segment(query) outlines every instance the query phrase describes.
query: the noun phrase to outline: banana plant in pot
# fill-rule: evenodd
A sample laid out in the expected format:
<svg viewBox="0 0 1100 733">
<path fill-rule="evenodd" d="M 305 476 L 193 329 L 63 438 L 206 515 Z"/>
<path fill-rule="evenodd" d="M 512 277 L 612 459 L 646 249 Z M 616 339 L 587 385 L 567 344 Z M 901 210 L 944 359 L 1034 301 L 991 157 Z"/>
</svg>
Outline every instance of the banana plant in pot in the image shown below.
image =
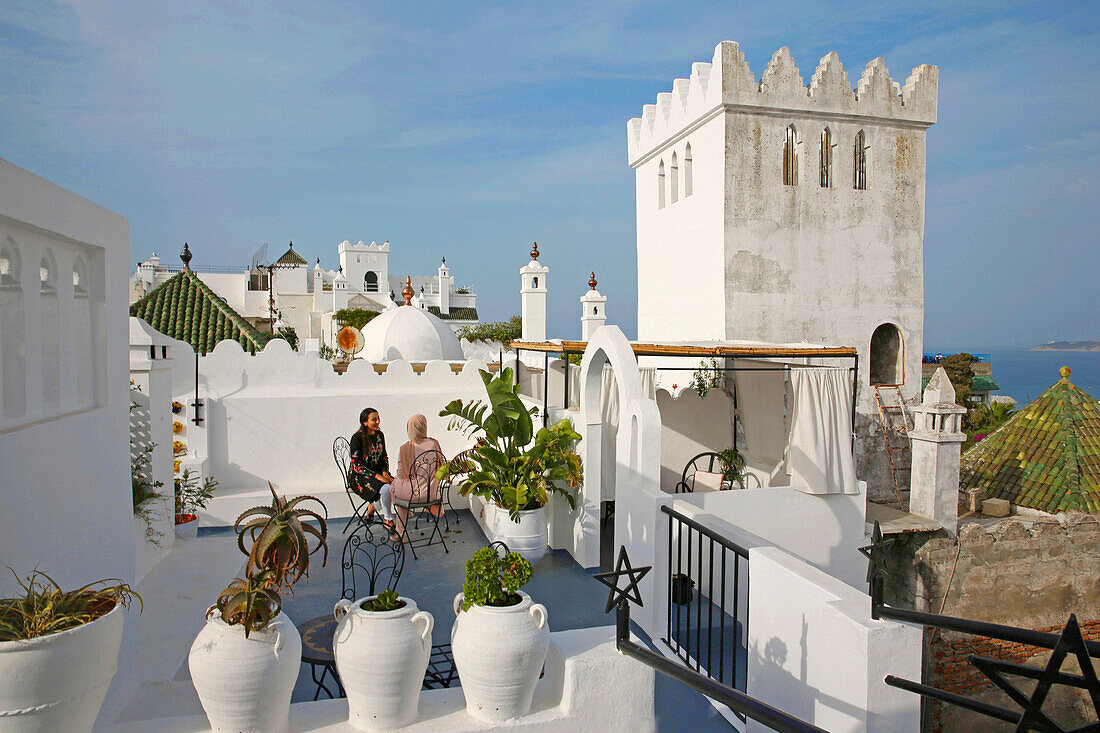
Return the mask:
<svg viewBox="0 0 1100 733">
<path fill-rule="evenodd" d="M 509 552 L 502 557 L 493 546 L 479 549 L 466 564 L 466 575 L 463 591 L 454 598 L 455 621 L 451 635 L 453 656 L 469 714 L 481 720 L 499 722 L 522 716 L 529 711 L 535 687 L 549 647 L 549 628 L 546 608 L 520 590 L 530 579 L 533 571 L 530 563 L 518 553 Z"/>
<path fill-rule="evenodd" d="M 546 506 L 551 494 L 559 494 L 574 508 L 576 491 L 583 477 L 580 457 L 573 448 L 581 438 L 567 418 L 535 432 L 532 418 L 535 408 L 528 409 L 523 403 L 511 369 L 507 367 L 498 378 L 484 370 L 480 371 L 489 402 L 454 400 L 438 414 L 451 418 L 448 429 L 457 429 L 479 440 L 468 456 L 473 468 L 458 489 L 459 494 L 476 496 L 486 501 L 486 528 L 491 540 L 499 540 L 535 565 L 545 553 L 547 544 Z M 450 474 L 453 465 L 445 462 L 436 475 L 442 480 Z"/>
<path fill-rule="evenodd" d="M 141 597 L 127 584 L 115 579 L 94 582 L 72 591 L 64 591 L 45 573 L 35 569 L 25 579 L 15 576 L 23 592 L 21 596 L 0 600 L 0 731 L 17 731 L 21 733 L 51 733 L 55 731 L 86 733 L 92 730 L 115 671 L 123 633 L 123 611 L 135 598 L 141 603 Z"/>
<path fill-rule="evenodd" d="M 281 733 L 287 729 L 290 699 L 301 661 L 301 639 L 293 623 L 281 610 L 281 591 L 290 590 L 295 583 L 308 575 L 311 555 L 323 549 L 322 566 L 327 559 L 327 512 L 322 501 L 307 495 L 288 500 L 277 495 L 269 481 L 273 503 L 268 507 L 254 507 L 242 513 L 235 523 L 239 549 L 248 556 L 244 578 L 235 578 L 206 613 L 206 623 L 191 647 L 188 659 L 192 680 L 214 732 Z M 307 501 L 316 501 L 325 515 L 298 506 Z M 310 536 L 316 539 L 310 550 Z"/>
</svg>

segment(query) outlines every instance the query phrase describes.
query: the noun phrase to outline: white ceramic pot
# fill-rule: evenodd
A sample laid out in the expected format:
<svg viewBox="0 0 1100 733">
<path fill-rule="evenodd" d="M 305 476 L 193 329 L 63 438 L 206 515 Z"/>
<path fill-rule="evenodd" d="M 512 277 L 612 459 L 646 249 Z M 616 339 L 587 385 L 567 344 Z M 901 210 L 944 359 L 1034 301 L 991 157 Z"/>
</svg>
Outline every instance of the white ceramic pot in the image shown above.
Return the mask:
<svg viewBox="0 0 1100 733">
<path fill-rule="evenodd" d="M 198 518 L 196 514 L 176 514 L 175 533 L 178 537 L 184 540 L 191 540 L 197 538 Z"/>
<path fill-rule="evenodd" d="M 419 611 L 415 602 L 402 596 L 404 607 L 392 611 L 376 612 L 363 610 L 363 604 L 376 596 L 350 602 L 343 598 L 337 602 L 334 612 L 338 622 L 333 642 L 337 671 L 347 695 L 350 725 L 358 730 L 373 731 L 402 727 L 414 721 L 417 715 L 419 697 L 431 651 L 431 636 L 435 621 L 430 613 Z"/>
<path fill-rule="evenodd" d="M 294 625 L 282 612 L 264 629 L 245 636 L 243 626 L 226 624 L 214 608 L 190 649 L 188 660 L 192 680 L 214 733 L 283 733 L 287 730 L 290 700 L 301 662 L 301 638 Z"/>
<path fill-rule="evenodd" d="M 549 646 L 549 632 L 546 607 L 533 603 L 529 595 L 520 591 L 521 602 L 509 607 L 471 606 L 468 611 L 459 611 L 464 594 L 460 593 L 454 599 L 456 620 L 451 633 L 453 655 L 469 715 L 485 721 L 500 722 L 526 714 L 529 710 L 534 692 Z"/>
<path fill-rule="evenodd" d="M 492 529 L 493 540 L 502 541 L 507 545 L 510 551 L 518 553 L 535 566 L 547 552 L 548 536 L 546 507 L 519 512 L 520 522 L 513 521 L 508 511 L 489 502 L 485 508 L 488 526 Z"/>
<path fill-rule="evenodd" d="M 110 612 L 92 622 L 67 630 L 28 640 L 0 642 L 0 733 L 52 733 L 56 731 L 86 733 L 92 730 L 111 681 L 116 670 L 124 623 L 123 607 L 117 605 Z"/>
</svg>

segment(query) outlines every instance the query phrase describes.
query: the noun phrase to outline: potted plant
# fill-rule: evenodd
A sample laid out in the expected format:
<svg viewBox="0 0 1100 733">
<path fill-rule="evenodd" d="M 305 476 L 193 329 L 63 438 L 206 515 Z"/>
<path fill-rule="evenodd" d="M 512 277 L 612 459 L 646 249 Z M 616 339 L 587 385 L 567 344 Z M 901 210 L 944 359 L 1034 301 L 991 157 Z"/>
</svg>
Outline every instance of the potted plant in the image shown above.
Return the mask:
<svg viewBox="0 0 1100 733">
<path fill-rule="evenodd" d="M 278 496 L 269 482 L 273 500 L 270 507 L 254 507 L 241 514 L 234 525 L 240 550 L 248 556 L 244 578 L 235 578 L 205 615 L 207 622 L 192 645 L 188 659 L 191 678 L 214 731 L 261 733 L 279 733 L 287 729 L 290 700 L 301 660 L 301 639 L 292 621 L 282 612 L 280 592 L 289 589 L 297 580 L 308 576 L 311 555 L 324 548 L 323 565 L 327 557 L 327 518 L 298 504 L 314 500 L 325 510 L 323 502 L 305 495 L 291 500 Z M 309 548 L 309 535 L 316 537 L 316 546 Z M 307 518 L 318 522 L 318 527 L 306 523 Z"/>
<path fill-rule="evenodd" d="M 197 536 L 198 520 L 197 511 L 205 508 L 211 499 L 218 482 L 212 477 L 205 477 L 200 484 L 199 477 L 190 469 L 184 469 L 180 477 L 174 479 L 175 499 L 175 531 L 177 536 L 186 540 L 193 539 Z"/>
<path fill-rule="evenodd" d="M 24 593 L 18 597 L 0 600 L 0 730 L 24 733 L 61 731 L 88 732 L 92 730 L 116 667 L 123 631 L 123 609 L 140 596 L 127 584 L 115 579 L 94 582 L 72 591 L 64 591 L 45 573 L 35 569 L 25 579 L 15 576 Z"/>
<path fill-rule="evenodd" d="M 728 483 L 731 487 L 736 483 L 739 488 L 744 488 L 744 484 L 746 472 L 745 459 L 736 448 L 730 447 L 718 452 L 718 458 L 722 465 L 723 482 Z"/>
<path fill-rule="evenodd" d="M 466 574 L 463 591 L 454 598 L 455 621 L 451 635 L 454 660 L 470 715 L 481 720 L 499 722 L 526 714 L 530 707 L 534 690 L 549 647 L 549 632 L 546 607 L 532 602 L 530 596 L 520 590 L 530 579 L 533 571 L 530 563 L 518 553 L 510 552 L 501 557 L 493 546 L 477 550 L 466 565 Z"/>
<path fill-rule="evenodd" d="M 409 724 L 416 718 L 419 696 L 431 652 L 431 636 L 435 621 L 430 613 L 419 611 L 415 602 L 389 589 L 379 594 L 352 602 L 344 599 L 337 602 L 334 612 L 338 622 L 333 644 L 336 667 L 348 699 L 349 723 L 356 729 L 369 731 L 391 729 Z"/>
<path fill-rule="evenodd" d="M 581 437 L 566 418 L 535 433 L 532 417 L 535 408 L 526 408 L 513 381 L 512 369 L 506 368 L 496 379 L 488 371 L 480 371 L 489 399 L 489 403 L 452 401 L 438 414 L 452 418 L 449 428 L 461 429 L 469 436 L 480 436 L 468 455 L 473 466 L 458 491 L 462 496 L 474 495 L 486 501 L 486 525 L 492 539 L 499 540 L 534 564 L 546 553 L 547 525 L 545 511 L 551 492 L 564 496 L 572 509 L 575 505 L 574 493 L 582 479 L 581 460 L 573 448 Z M 445 462 L 437 474 L 441 480 L 449 475 L 453 465 Z"/>
</svg>

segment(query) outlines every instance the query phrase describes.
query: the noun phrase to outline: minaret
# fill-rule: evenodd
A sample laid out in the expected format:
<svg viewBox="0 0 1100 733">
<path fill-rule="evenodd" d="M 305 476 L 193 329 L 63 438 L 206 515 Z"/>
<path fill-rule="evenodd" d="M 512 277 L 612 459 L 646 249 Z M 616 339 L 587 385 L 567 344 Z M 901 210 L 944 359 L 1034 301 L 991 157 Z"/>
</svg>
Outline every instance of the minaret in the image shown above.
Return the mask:
<svg viewBox="0 0 1100 733">
<path fill-rule="evenodd" d="M 453 283 L 453 278 L 451 277 L 444 257 L 441 265 L 438 270 L 437 281 L 439 296 L 439 306 L 440 314 L 444 315 L 449 314 L 449 296 L 451 292 Z"/>
<path fill-rule="evenodd" d="M 587 342 L 606 321 L 605 307 L 606 303 L 606 297 L 601 295 L 596 289 L 597 283 L 594 272 L 591 272 L 588 284 L 590 289 L 580 299 L 582 307 L 582 340 Z"/>
<path fill-rule="evenodd" d="M 319 294 L 323 292 L 324 277 L 324 273 L 321 267 L 319 258 L 317 258 L 315 266 L 313 270 L 313 289 L 315 301 Z"/>
<path fill-rule="evenodd" d="M 961 420 L 967 409 L 955 403 L 955 391 L 943 367 L 938 367 L 924 391 L 922 404 L 911 407 L 914 428 L 908 432 L 912 442 L 910 512 L 939 523 L 952 538 L 956 534 L 957 526 L 961 445 L 967 438 L 961 427 Z"/>
<path fill-rule="evenodd" d="M 332 291 L 333 299 L 333 311 L 337 311 L 346 307 L 348 301 L 347 278 L 344 273 L 343 266 L 341 266 L 333 282 L 333 287 Z"/>
<path fill-rule="evenodd" d="M 548 273 L 548 268 L 538 262 L 539 253 L 536 241 L 530 252 L 532 259 L 526 266 L 520 269 L 521 285 L 522 341 L 546 341 L 546 280 Z"/>
</svg>

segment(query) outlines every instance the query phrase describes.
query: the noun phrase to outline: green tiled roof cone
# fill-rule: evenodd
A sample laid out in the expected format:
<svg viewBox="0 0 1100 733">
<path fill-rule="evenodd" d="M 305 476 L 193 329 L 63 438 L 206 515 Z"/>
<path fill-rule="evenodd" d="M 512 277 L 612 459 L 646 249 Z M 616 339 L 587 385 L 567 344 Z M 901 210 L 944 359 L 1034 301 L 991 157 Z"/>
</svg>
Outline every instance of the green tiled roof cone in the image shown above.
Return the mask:
<svg viewBox="0 0 1100 733">
<path fill-rule="evenodd" d="M 187 265 L 191 255 L 185 248 L 184 269 L 130 306 L 130 315 L 140 318 L 158 331 L 172 338 L 189 343 L 199 355 L 205 355 L 223 340 L 236 340 L 247 352 L 254 353 L 263 348 L 269 338 L 258 331 L 209 288 Z"/>
<path fill-rule="evenodd" d="M 1069 381 L 1070 368 L 1063 366 L 1060 370 L 1061 379 L 1030 404 L 1016 413 L 1001 427 L 966 453 L 962 460 L 961 489 L 982 488 L 988 497 L 1006 499 L 1017 505 L 1052 513 L 1069 511 L 1100 512 L 1100 406 L 1096 399 Z"/>
<path fill-rule="evenodd" d="M 277 260 L 275 264 L 278 265 L 290 266 L 307 265 L 307 261 L 293 250 L 293 243 L 291 242 L 288 250 Z"/>
</svg>

